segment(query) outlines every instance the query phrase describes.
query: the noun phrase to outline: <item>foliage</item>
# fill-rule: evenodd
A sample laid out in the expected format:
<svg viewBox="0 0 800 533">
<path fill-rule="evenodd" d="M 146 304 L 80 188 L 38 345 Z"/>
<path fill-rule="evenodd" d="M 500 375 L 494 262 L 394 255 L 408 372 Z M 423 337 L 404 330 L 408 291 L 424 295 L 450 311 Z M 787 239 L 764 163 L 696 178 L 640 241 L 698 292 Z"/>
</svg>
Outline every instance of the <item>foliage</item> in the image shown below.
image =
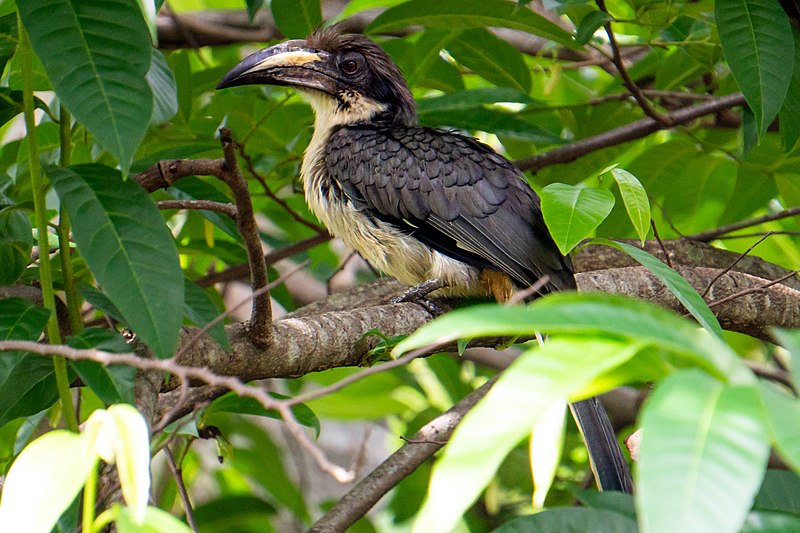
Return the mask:
<svg viewBox="0 0 800 533">
<path fill-rule="evenodd" d="M 488 531 L 792 531 L 799 529 L 800 403 L 788 386 L 760 380 L 750 366 L 789 361 L 778 366 L 796 391 L 800 382 L 800 337 L 796 331 L 775 329 L 772 343 L 724 331 L 711 308 L 678 272 L 625 239 L 678 238 L 800 205 L 800 32 L 776 0 L 622 1 L 555 0 L 546 11 L 520 0 L 354 1 L 340 17 L 366 16 L 368 33 L 395 59 L 409 80 L 423 125 L 467 131 L 517 162 L 541 197 L 545 220 L 562 252 L 579 253 L 585 240 L 615 248 L 652 273 L 682 305 L 690 319 L 633 298 L 596 294 L 555 294 L 525 306 L 475 305 L 453 311 L 402 340 L 368 327 L 358 344 L 399 356 L 431 344 L 497 336 L 516 338 L 522 353 L 465 419 L 433 467 L 425 461 L 388 496 L 388 506 L 360 520 L 353 530 Z M 253 47 L 231 26 L 227 46 L 207 46 L 201 29 L 186 42 L 154 48 L 155 9 L 165 24 L 175 19 L 152 0 L 45 0 L 0 3 L 0 266 L 0 341 L 38 341 L 114 355 L 136 350 L 169 365 L 196 329 L 205 326 L 223 356 L 199 363 L 227 375 L 224 356 L 241 349 L 217 315 L 234 307 L 218 277 L 248 263 L 247 241 L 225 207 L 235 203 L 227 183 L 209 176 L 186 177 L 148 195 L 137 175 L 163 161 L 220 159 L 219 127 L 231 129 L 259 222 L 258 238 L 277 253 L 304 242 L 292 259 L 307 263 L 305 285 L 322 288 L 344 258 L 323 237 L 303 201 L 297 177 L 314 118 L 308 105 L 293 90 L 273 87 L 214 90 L 216 83 Z M 154 506 L 147 507 L 149 455 L 170 451 L 181 469 L 199 531 L 219 531 L 221 515 L 237 531 L 279 530 L 288 516 L 296 529 L 306 528 L 331 505 L 308 472 L 293 472 L 298 452 L 282 442 L 277 426 L 324 442 L 334 426 L 388 427 L 393 436 L 377 447 L 381 456 L 402 444 L 394 435 L 411 435 L 486 381 L 496 371 L 444 353 L 381 373 L 318 397 L 303 394 L 350 378 L 358 370 L 335 368 L 310 375 L 301 364 L 276 386 L 283 394 L 226 395 L 163 428 L 155 418 L 150 448 L 142 419 L 128 404 L 138 404 L 133 366 L 70 360 L 14 350 L 0 353 L 0 451 L 6 478 L 0 505 L 0 530 L 72 531 L 115 522 L 118 531 L 180 531 L 189 528 L 176 479 L 153 476 Z M 574 427 L 563 423 L 564 403 L 624 385 L 651 391 L 635 425 L 643 434 L 635 471 L 636 497 L 579 490 L 587 462 Z M 281 34 L 298 39 L 325 21 L 320 0 L 176 0 L 167 7 L 191 21 L 208 9 L 239 10 L 259 26 L 269 10 Z M 717 234 L 716 246 L 742 253 L 767 231 L 774 232 L 757 246 L 760 258 L 791 270 L 800 268 L 800 227 L 793 217 Z M 97 459 L 116 461 L 126 506 L 111 505 L 94 518 Z M 727 106 L 675 124 L 680 114 L 742 91 L 744 107 Z M 295 311 L 303 301 L 296 286 L 273 288 L 274 307 Z M 766 470 L 770 446 L 792 470 Z M 78 419 L 71 415 L 70 383 L 80 394 Z M 552 337 L 542 345 L 524 341 L 538 332 Z M 289 426 L 265 423 L 270 418 L 295 418 Z M 271 281 L 287 270 L 270 263 Z M 82 512 L 75 497 L 85 485 Z"/>
</svg>

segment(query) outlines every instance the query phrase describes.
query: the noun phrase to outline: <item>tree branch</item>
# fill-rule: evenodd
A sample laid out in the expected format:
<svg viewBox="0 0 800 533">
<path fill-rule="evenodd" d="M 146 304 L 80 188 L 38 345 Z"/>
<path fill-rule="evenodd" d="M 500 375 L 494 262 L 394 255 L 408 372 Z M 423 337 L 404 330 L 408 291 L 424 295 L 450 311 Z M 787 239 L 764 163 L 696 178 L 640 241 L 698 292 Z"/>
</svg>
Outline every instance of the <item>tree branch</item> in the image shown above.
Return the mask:
<svg viewBox="0 0 800 533">
<path fill-rule="evenodd" d="M 272 314 L 270 296 L 268 286 L 268 275 L 259 233 L 257 228 L 252 204 L 247 185 L 239 169 L 236 158 L 235 143 L 231 137 L 231 131 L 227 128 L 220 128 L 220 135 L 225 159 L 223 179 L 234 195 L 237 211 L 237 226 L 242 237 L 247 251 L 251 285 L 254 295 L 249 326 L 254 342 L 260 346 L 267 346 L 271 341 L 271 330 Z"/>
<path fill-rule="evenodd" d="M 652 118 L 647 117 L 621 127 L 598 134 L 526 159 L 516 161 L 516 166 L 522 170 L 530 170 L 534 172 L 547 166 L 571 162 L 591 152 L 641 138 L 665 128 L 665 126 Z M 732 107 L 744 105 L 745 99 L 741 93 L 735 93 L 671 112 L 666 116 L 670 119 L 673 126 L 685 123 L 705 115 L 715 113 Z"/>
</svg>

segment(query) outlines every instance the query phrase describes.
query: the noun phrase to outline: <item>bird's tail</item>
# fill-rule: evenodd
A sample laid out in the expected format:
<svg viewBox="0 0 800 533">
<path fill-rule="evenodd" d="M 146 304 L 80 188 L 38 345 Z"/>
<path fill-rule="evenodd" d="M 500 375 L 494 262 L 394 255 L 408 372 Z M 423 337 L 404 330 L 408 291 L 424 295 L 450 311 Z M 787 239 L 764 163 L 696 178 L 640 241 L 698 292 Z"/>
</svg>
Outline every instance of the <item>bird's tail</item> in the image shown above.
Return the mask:
<svg viewBox="0 0 800 533">
<path fill-rule="evenodd" d="M 596 396 L 588 399 L 570 404 L 570 409 L 586 444 L 592 469 L 599 488 L 604 491 L 619 491 L 629 493 L 633 493 L 633 483 L 629 467 L 617 440 L 615 432 L 604 408 Z"/>
</svg>

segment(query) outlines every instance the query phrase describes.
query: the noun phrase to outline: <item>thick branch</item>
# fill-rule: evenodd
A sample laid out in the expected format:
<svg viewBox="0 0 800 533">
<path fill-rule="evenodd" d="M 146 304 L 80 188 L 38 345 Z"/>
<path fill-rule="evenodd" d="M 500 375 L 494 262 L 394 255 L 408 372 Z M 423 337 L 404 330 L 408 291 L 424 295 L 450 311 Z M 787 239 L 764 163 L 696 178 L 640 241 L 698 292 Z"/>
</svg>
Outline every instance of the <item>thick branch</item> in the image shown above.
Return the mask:
<svg viewBox="0 0 800 533">
<path fill-rule="evenodd" d="M 225 160 L 223 178 L 233 194 L 237 210 L 237 227 L 242 237 L 247 251 L 251 285 L 254 295 L 252 302 L 251 320 L 249 325 L 254 342 L 261 346 L 266 346 L 271 340 L 271 329 L 272 315 L 266 264 L 264 260 L 262 247 L 247 184 L 242 175 L 238 166 L 236 158 L 235 143 L 231 137 L 231 131 L 227 128 L 220 128 L 220 134 Z"/>
<path fill-rule="evenodd" d="M 654 119 L 647 117 L 631 123 L 541 154 L 533 157 L 517 161 L 517 166 L 522 170 L 529 170 L 536 171 L 547 166 L 571 162 L 591 152 L 647 136 L 666 127 Z M 697 105 L 677 110 L 666 115 L 671 122 L 673 126 L 683 124 L 705 115 L 712 114 L 733 107 L 744 105 L 745 100 L 741 92 L 717 98 Z"/>
</svg>

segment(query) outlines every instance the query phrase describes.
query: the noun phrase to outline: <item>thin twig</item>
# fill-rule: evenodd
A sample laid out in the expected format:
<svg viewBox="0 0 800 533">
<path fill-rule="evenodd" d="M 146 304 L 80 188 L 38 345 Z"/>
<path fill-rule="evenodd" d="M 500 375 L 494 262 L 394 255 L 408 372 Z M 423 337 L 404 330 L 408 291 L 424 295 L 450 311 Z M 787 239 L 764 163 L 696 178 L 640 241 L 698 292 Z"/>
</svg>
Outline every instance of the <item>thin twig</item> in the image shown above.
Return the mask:
<svg viewBox="0 0 800 533">
<path fill-rule="evenodd" d="M 158 209 L 167 210 L 175 209 L 178 210 L 184 209 L 193 210 L 201 210 L 217 212 L 226 215 L 232 219 L 236 219 L 237 212 L 236 207 L 232 204 L 207 200 L 164 200 L 156 202 Z"/>
<path fill-rule="evenodd" d="M 284 200 L 276 195 L 274 191 L 269 186 L 265 178 L 256 170 L 251 157 L 246 152 L 243 144 L 236 144 L 240 155 L 245 162 L 248 170 L 252 176 L 256 178 L 264 190 L 265 195 L 276 203 L 296 221 L 301 224 L 309 228 L 317 233 L 326 233 L 326 229 L 312 222 L 307 220 L 298 213 Z"/>
<path fill-rule="evenodd" d="M 178 466 L 172 453 L 168 446 L 164 446 L 163 449 L 168 466 L 174 477 L 179 495 L 183 505 L 187 522 L 192 531 L 196 533 L 199 531 L 194 515 L 193 508 L 186 489 L 182 474 L 182 470 Z"/>
<path fill-rule="evenodd" d="M 708 307 L 715 307 L 750 294 L 762 291 L 772 286 L 780 283 L 800 273 L 800 270 L 795 270 L 775 280 L 766 283 L 758 287 L 749 288 L 712 302 L 708 303 Z"/>
<path fill-rule="evenodd" d="M 663 124 L 649 117 L 634 122 L 570 144 L 565 146 L 553 149 L 533 157 L 517 161 L 516 166 L 522 170 L 530 170 L 534 171 L 551 165 L 567 163 L 575 160 L 584 155 L 600 149 L 618 145 L 629 141 L 641 138 L 663 129 L 668 129 Z M 746 104 L 742 93 L 736 93 L 704 102 L 700 104 L 679 109 L 666 115 L 670 118 L 672 126 L 691 121 L 702 116 L 715 113 L 725 109 Z"/>
<path fill-rule="evenodd" d="M 499 374 L 472 392 L 450 409 L 421 428 L 411 439 L 356 485 L 308 530 L 315 533 L 344 531 L 369 511 L 384 495 L 417 469 L 420 465 L 426 461 L 448 441 L 456 427 L 477 402 L 486 395 L 499 377 Z"/>
<path fill-rule="evenodd" d="M 666 128 L 673 127 L 672 119 L 667 115 L 660 113 L 654 109 L 647 98 L 638 86 L 630 76 L 624 64 L 616 38 L 611 26 L 611 22 L 607 22 L 604 26 L 612 52 L 612 61 L 622 78 L 624 84 L 628 89 L 645 114 Z M 604 0 L 595 0 L 601 12 L 608 13 Z"/>
<path fill-rule="evenodd" d="M 771 237 L 781 235 L 792 236 L 796 236 L 800 235 L 800 231 L 784 231 L 776 231 L 758 232 L 742 234 L 730 235 L 726 235 L 718 237 L 719 240 L 726 240 L 746 238 L 759 237 L 767 235 Z"/>
<path fill-rule="evenodd" d="M 332 238 L 328 233 L 316 235 L 288 246 L 268 253 L 264 256 L 264 260 L 267 265 L 271 265 L 281 260 L 305 251 L 318 245 L 328 241 Z M 208 287 L 217 283 L 221 283 L 241 279 L 245 277 L 249 274 L 249 265 L 245 263 L 244 264 L 234 265 L 222 271 L 209 274 L 196 280 L 197 284 L 202 287 Z"/>
<path fill-rule="evenodd" d="M 254 294 L 258 292 L 252 301 L 250 324 L 252 339 L 254 343 L 260 346 L 267 346 L 271 340 L 272 330 L 270 326 L 272 321 L 272 313 L 269 289 L 259 292 L 263 288 L 268 287 L 268 275 L 261 242 L 254 216 L 253 208 L 246 181 L 242 176 L 236 160 L 235 143 L 228 128 L 220 128 L 220 138 L 225 158 L 225 173 L 223 178 L 231 190 L 235 199 L 238 215 L 236 221 L 247 251 L 250 273 L 251 284 Z"/>
<path fill-rule="evenodd" d="M 524 301 L 530 296 L 542 289 L 549 281 L 549 275 L 545 274 L 534 283 L 526 288 L 513 294 L 506 304 L 507 305 L 512 306 Z"/>
<path fill-rule="evenodd" d="M 351 259 L 357 255 L 357 251 L 351 251 L 347 256 L 334 271 L 328 278 L 326 282 L 326 293 L 329 297 L 332 292 L 332 282 L 335 276 L 344 270 Z"/>
<path fill-rule="evenodd" d="M 714 284 L 724 275 L 731 271 L 736 265 L 754 249 L 771 235 L 771 233 L 767 233 L 736 258 L 730 265 L 716 275 L 709 283 L 701 296 L 705 297 L 711 289 Z"/>
<path fill-rule="evenodd" d="M 669 255 L 663 242 L 661 239 L 654 219 L 651 218 L 650 221 L 651 228 L 653 229 L 654 236 L 664 256 L 667 264 L 671 269 L 673 266 L 670 255 Z"/>
<path fill-rule="evenodd" d="M 800 207 L 795 207 L 775 213 L 773 213 L 734 223 L 719 227 L 715 229 L 686 236 L 687 239 L 703 242 L 709 242 L 723 235 L 742 229 L 759 225 L 764 223 L 794 216 L 800 215 Z"/>
</svg>

